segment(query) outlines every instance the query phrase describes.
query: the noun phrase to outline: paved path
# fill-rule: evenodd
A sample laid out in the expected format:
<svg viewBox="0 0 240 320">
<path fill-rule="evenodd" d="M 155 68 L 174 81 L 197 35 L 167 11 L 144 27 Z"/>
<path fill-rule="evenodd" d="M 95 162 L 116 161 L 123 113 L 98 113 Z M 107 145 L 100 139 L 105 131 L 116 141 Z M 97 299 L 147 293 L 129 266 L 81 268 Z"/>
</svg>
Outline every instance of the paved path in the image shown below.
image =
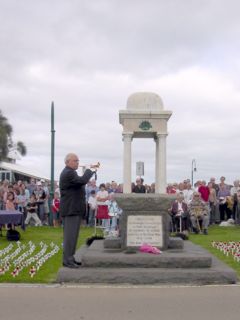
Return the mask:
<svg viewBox="0 0 240 320">
<path fill-rule="evenodd" d="M 206 320 L 210 319 L 215 320 L 240 320 L 240 285 L 224 286 L 180 287 L 132 287 L 76 286 L 35 286 L 13 285 L 0 285 L 0 304 L 1 320 L 41 320 L 45 319 L 54 320 L 130 320 L 156 320 L 160 319 L 167 320 Z"/>
</svg>

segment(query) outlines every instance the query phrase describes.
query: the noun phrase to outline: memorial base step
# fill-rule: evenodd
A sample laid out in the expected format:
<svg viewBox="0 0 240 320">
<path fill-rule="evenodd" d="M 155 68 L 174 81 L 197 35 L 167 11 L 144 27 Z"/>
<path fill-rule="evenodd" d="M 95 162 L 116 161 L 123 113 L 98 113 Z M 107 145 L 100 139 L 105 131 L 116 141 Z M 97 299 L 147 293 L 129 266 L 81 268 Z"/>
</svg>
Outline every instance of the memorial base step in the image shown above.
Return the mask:
<svg viewBox="0 0 240 320">
<path fill-rule="evenodd" d="M 136 268 L 207 268 L 211 266 L 212 260 L 211 255 L 200 250 L 190 250 L 190 248 L 184 249 L 173 249 L 164 251 L 160 254 L 152 254 L 139 252 L 139 250 L 135 250 L 129 251 L 129 249 L 124 250 L 116 249 L 105 249 L 103 245 L 103 240 L 94 241 L 94 242 L 81 256 L 82 267 L 91 268 L 125 268 L 129 267 Z"/>
<path fill-rule="evenodd" d="M 143 254 L 139 252 L 134 254 L 126 254 L 119 250 L 112 253 L 106 251 L 103 247 L 103 242 L 99 240 L 93 243 L 90 247 L 83 246 L 76 254 L 76 259 L 81 260 L 83 264 L 79 269 L 60 268 L 57 278 L 57 282 L 63 283 L 100 284 L 124 284 L 143 285 L 178 284 L 196 285 L 219 284 L 232 284 L 237 282 L 237 276 L 235 271 L 223 263 L 205 250 L 198 246 L 193 244 L 189 241 L 184 241 L 184 250 L 168 250 L 162 253 L 162 258 L 169 257 L 177 254 L 183 260 L 195 255 L 196 260 L 191 261 L 201 260 L 201 256 L 211 260 L 210 266 L 200 267 L 196 264 L 191 267 L 180 267 L 174 264 L 173 267 L 159 267 L 157 264 L 153 267 L 148 265 L 142 266 L 133 264 L 129 266 L 117 265 L 116 261 L 100 266 L 96 266 L 99 262 L 97 256 L 99 250 L 102 251 L 102 257 L 108 255 L 115 255 L 119 255 L 119 262 L 124 257 L 125 261 L 133 261 L 131 257 L 138 256 L 146 263 L 145 256 L 149 263 L 154 259 L 159 262 L 160 257 L 150 254 Z M 91 260 L 91 255 L 95 256 L 95 261 Z M 89 266 L 85 265 L 89 262 Z"/>
</svg>

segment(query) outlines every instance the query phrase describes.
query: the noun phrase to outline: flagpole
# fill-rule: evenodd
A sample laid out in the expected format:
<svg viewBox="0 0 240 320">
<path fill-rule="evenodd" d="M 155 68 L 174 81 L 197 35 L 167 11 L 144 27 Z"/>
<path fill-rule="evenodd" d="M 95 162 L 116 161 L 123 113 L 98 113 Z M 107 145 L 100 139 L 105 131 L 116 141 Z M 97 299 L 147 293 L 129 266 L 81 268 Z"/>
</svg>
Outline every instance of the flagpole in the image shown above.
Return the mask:
<svg viewBox="0 0 240 320">
<path fill-rule="evenodd" d="M 55 137 L 54 120 L 54 102 L 52 102 L 51 105 L 51 178 L 50 193 L 50 209 L 54 197 L 54 175 L 55 151 Z M 52 226 L 52 213 L 51 208 L 50 211 L 50 223 Z"/>
</svg>

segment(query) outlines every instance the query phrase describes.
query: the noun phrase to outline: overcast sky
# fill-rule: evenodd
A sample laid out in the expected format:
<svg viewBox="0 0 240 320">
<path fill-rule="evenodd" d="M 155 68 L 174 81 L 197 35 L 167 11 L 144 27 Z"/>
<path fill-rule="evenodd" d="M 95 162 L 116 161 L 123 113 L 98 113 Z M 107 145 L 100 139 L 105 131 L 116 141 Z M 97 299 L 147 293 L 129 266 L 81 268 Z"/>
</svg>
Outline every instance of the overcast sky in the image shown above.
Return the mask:
<svg viewBox="0 0 240 320">
<path fill-rule="evenodd" d="M 226 176 L 228 183 L 240 177 L 240 150 L 239 145 L 240 129 L 240 0 L 60 0 L 0 0 L 0 108 L 14 128 L 14 141 L 22 140 L 27 145 L 28 153 L 19 163 L 39 171 L 50 177 L 50 120 L 51 100 L 55 103 L 56 154 L 55 165 L 55 176 L 57 180 L 64 163 L 64 156 L 69 152 L 77 152 L 82 164 L 102 162 L 98 177 L 100 182 L 114 180 L 122 182 L 122 159 L 123 153 L 122 128 L 119 122 L 119 109 L 126 109 L 126 101 L 131 93 L 143 91 L 155 92 L 162 97 L 165 110 L 171 110 L 173 114 L 168 123 L 167 154 L 167 181 L 172 182 L 191 177 L 192 159 L 196 159 L 197 169 L 194 179 Z M 133 179 L 135 179 L 135 161 L 145 161 L 145 182 L 154 182 L 154 167 L 155 147 L 153 139 L 133 139 Z"/>
</svg>

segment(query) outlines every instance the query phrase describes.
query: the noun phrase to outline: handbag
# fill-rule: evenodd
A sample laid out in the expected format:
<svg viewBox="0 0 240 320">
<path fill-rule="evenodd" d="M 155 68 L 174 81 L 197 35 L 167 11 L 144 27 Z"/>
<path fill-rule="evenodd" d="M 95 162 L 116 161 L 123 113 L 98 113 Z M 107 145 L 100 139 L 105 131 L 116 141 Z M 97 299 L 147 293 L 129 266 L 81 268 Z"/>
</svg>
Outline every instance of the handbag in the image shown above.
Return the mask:
<svg viewBox="0 0 240 320">
<path fill-rule="evenodd" d="M 7 232 L 6 236 L 8 241 L 19 241 L 21 236 L 20 237 L 20 233 L 16 230 L 12 229 L 9 229 Z"/>
</svg>

